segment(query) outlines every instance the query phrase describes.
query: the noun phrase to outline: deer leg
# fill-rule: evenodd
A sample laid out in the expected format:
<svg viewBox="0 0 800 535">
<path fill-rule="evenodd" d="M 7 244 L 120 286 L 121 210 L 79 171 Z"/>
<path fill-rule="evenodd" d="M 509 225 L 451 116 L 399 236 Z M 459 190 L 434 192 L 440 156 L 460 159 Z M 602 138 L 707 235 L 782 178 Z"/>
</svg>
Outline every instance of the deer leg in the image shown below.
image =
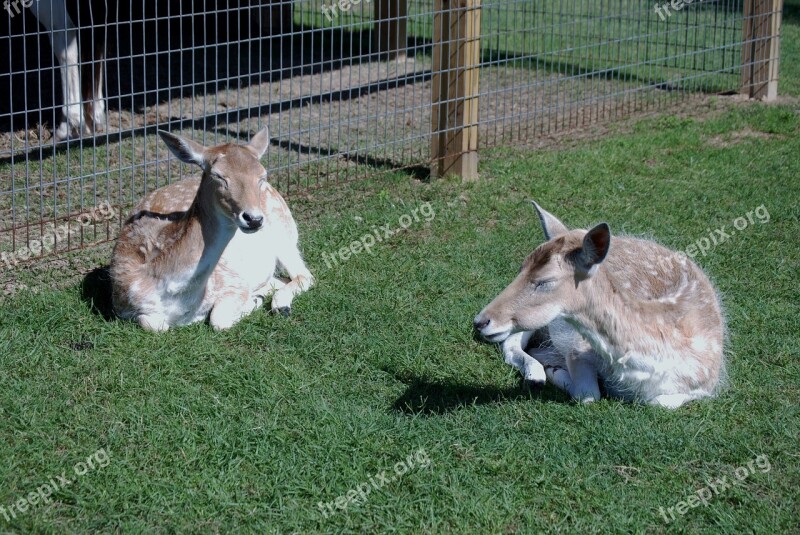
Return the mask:
<svg viewBox="0 0 800 535">
<path fill-rule="evenodd" d="M 214 330 L 225 330 L 230 328 L 259 307 L 263 301 L 256 298 L 249 298 L 241 293 L 237 292 L 235 293 L 230 293 L 219 300 L 215 303 L 211 311 L 209 319 L 211 325 Z"/>
<path fill-rule="evenodd" d="M 278 262 L 289 277 L 289 282 L 275 292 L 272 301 L 271 310 L 287 316 L 291 313 L 291 305 L 294 298 L 298 295 L 311 288 L 314 283 L 314 277 L 306 266 L 296 245 L 293 245 L 290 249 L 283 254 L 278 256 Z"/>
<path fill-rule="evenodd" d="M 95 64 L 95 88 L 92 102 L 93 102 L 91 114 L 95 132 L 104 131 L 106 124 L 106 116 L 105 101 L 103 93 L 103 86 L 104 76 L 102 63 L 103 59 L 101 56 L 100 62 Z"/>
<path fill-rule="evenodd" d="M 286 286 L 287 282 L 277 277 L 272 277 L 265 283 L 255 289 L 250 295 L 256 309 L 261 307 L 269 296 L 274 295 L 279 290 Z"/>
<path fill-rule="evenodd" d="M 278 277 L 271 277 L 268 281 L 252 292 L 254 297 L 259 298 L 263 301 L 269 296 L 285 287 L 288 281 L 285 281 Z"/>
<path fill-rule="evenodd" d="M 564 358 L 553 346 L 531 349 L 531 355 L 543 368 L 548 381 L 561 390 L 571 395 L 573 383 Z"/>
<path fill-rule="evenodd" d="M 84 115 L 88 130 L 92 132 L 97 132 L 105 129 L 105 103 L 103 95 L 103 84 L 104 64 L 106 45 L 106 13 L 102 12 L 95 13 L 93 8 L 90 12 L 93 26 L 90 32 L 89 38 L 92 46 L 81 46 L 81 59 L 84 108 Z M 102 27 L 96 27 L 102 23 Z"/>
<path fill-rule="evenodd" d="M 64 1 L 56 0 L 41 0 L 30 4 L 29 8 L 39 21 L 49 32 L 49 36 L 54 54 L 59 63 L 62 85 L 62 122 L 56 129 L 53 136 L 57 142 L 87 133 L 87 127 L 83 119 L 81 100 L 81 90 L 78 43 L 78 35 L 74 24 L 66 11 L 66 5 Z"/>
<path fill-rule="evenodd" d="M 569 392 L 575 400 L 587 403 L 600 400 L 600 391 L 597 376 L 597 370 L 594 363 L 595 354 L 591 351 L 580 353 L 572 353 L 566 360 L 567 368 L 572 379 L 572 388 Z"/>
<path fill-rule="evenodd" d="M 502 345 L 502 350 L 506 364 L 507 364 L 522 372 L 525 381 L 541 387 L 545 382 L 546 378 L 544 367 L 533 357 L 524 351 L 524 347 L 526 346 L 533 334 L 532 330 L 513 334 L 506 339 Z"/>
</svg>

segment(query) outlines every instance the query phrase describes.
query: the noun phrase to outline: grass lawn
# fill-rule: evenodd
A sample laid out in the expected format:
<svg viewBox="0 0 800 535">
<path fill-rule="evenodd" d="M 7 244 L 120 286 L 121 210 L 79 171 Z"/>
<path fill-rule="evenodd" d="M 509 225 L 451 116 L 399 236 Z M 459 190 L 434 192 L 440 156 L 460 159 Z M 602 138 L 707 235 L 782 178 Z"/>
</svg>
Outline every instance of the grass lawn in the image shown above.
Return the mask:
<svg viewBox="0 0 800 535">
<path fill-rule="evenodd" d="M 258 312 L 230 331 L 216 334 L 205 324 L 154 336 L 129 323 L 107 320 L 91 310 L 80 287 L 20 293 L 3 304 L 0 331 L 0 532 L 80 532 L 437 533 L 634 532 L 785 533 L 799 530 L 800 442 L 800 293 L 796 279 L 800 265 L 800 117 L 796 106 L 753 105 L 737 107 L 705 120 L 660 117 L 632 122 L 629 129 L 598 140 L 546 151 L 496 150 L 482 155 L 482 181 L 465 186 L 449 179 L 423 184 L 398 173 L 352 187 L 340 186 L 294 202 L 307 260 L 319 285 L 297 299 L 290 319 Z M 523 259 L 543 238 L 528 199 L 533 198 L 574 227 L 608 220 L 613 231 L 657 237 L 663 244 L 682 249 L 763 205 L 770 221 L 756 220 L 698 259 L 718 286 L 728 315 L 730 387 L 718 398 L 672 411 L 607 400 L 579 407 L 549 385 L 541 393 L 527 393 L 496 347 L 474 341 L 470 319 L 512 279 Z M 325 263 L 339 248 L 385 224 L 398 230 L 401 216 L 417 210 L 424 216 L 390 239 L 333 267 Z M 48 503 L 30 494 L 40 488 Z"/>
<path fill-rule="evenodd" d="M 800 533 L 800 247 L 800 104 L 791 98 L 780 105 L 720 105 L 721 112 L 690 118 L 664 115 L 622 123 L 602 138 L 543 150 L 497 149 L 481 153 L 481 181 L 468 184 L 446 179 L 424 184 L 400 173 L 290 199 L 300 226 L 302 248 L 319 285 L 297 299 L 289 319 L 259 311 L 228 332 L 216 333 L 203 324 L 154 335 L 130 323 L 107 320 L 90 305 L 93 295 L 102 309 L 103 294 L 96 277 L 55 290 L 46 286 L 69 271 L 19 271 L 28 287 L 0 305 L 0 533 L 521 533 Z M 549 385 L 539 393 L 525 390 L 496 347 L 474 340 L 470 320 L 514 277 L 523 259 L 543 238 L 529 198 L 578 228 L 607 220 L 613 231 L 648 236 L 681 251 L 721 229 L 731 236 L 697 259 L 719 288 L 727 314 L 729 387 L 718 397 L 672 411 L 609 400 L 579 406 Z M 383 226 L 397 231 L 403 221 L 409 227 L 365 252 L 331 262 L 338 250 Z M 798 0 L 787 0 L 782 45 L 783 59 L 798 54 Z M 800 95 L 800 74 L 794 61 L 781 65 L 781 94 Z M 83 263 L 101 267 L 108 259 L 108 248 L 84 253 Z"/>
<path fill-rule="evenodd" d="M 800 96 L 800 64 L 796 59 L 800 54 L 800 0 L 785 0 L 781 31 L 781 43 L 780 56 L 782 60 L 780 64 L 779 83 L 779 94 Z"/>
</svg>

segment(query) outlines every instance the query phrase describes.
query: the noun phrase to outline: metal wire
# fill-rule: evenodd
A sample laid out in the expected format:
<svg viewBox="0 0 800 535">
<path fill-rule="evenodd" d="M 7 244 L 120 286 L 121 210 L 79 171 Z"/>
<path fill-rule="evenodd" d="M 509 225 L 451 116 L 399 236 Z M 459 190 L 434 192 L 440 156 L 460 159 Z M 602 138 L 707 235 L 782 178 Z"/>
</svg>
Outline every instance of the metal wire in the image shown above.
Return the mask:
<svg viewBox="0 0 800 535">
<path fill-rule="evenodd" d="M 127 210 L 147 192 L 196 171 L 177 164 L 159 142 L 156 130 L 169 130 L 210 144 L 244 140 L 266 124 L 274 141 L 265 161 L 275 186 L 289 196 L 342 181 L 363 179 L 384 170 L 407 168 L 420 171 L 431 167 L 433 37 L 437 6 L 451 4 L 442 0 L 408 0 L 407 5 L 385 0 L 275 0 L 114 2 L 70 1 L 59 25 L 75 27 L 80 55 L 61 66 L 51 44 L 67 34 L 43 27 L 28 8 L 0 10 L 0 251 L 2 268 L 114 239 Z M 656 11 L 661 2 L 634 0 L 483 0 L 481 12 L 480 70 L 478 129 L 479 148 L 535 141 L 541 137 L 646 110 L 662 108 L 700 92 L 713 93 L 740 90 L 743 56 L 744 0 L 697 0 L 663 17 Z M 106 110 L 94 132 L 63 141 L 53 137 L 63 120 L 65 72 L 76 72 L 80 70 L 83 83 L 92 71 L 103 72 L 103 103 Z M 95 208 L 106 204 L 115 208 L 115 219 L 98 219 Z M 65 105 L 83 108 L 94 99 L 84 94 Z M 104 58 L 90 55 L 102 42 L 106 42 Z M 463 82 L 464 70 L 453 69 L 455 83 Z M 464 37 L 458 30 L 449 37 L 457 46 Z M 50 232 L 55 242 L 45 250 L 41 245 Z M 80 226 L 76 220 L 89 214 L 92 223 Z M 446 130 L 463 127 L 448 118 Z M 40 5 L 58 4 L 57 0 L 39 0 Z M 66 223 L 64 236 L 53 229 Z"/>
</svg>

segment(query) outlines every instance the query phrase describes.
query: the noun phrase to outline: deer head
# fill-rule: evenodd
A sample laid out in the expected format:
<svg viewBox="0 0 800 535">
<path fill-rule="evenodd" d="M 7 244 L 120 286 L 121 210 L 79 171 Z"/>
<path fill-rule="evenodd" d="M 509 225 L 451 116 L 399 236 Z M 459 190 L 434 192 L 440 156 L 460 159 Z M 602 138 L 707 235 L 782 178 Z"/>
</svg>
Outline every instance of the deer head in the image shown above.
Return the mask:
<svg viewBox="0 0 800 535">
<path fill-rule="evenodd" d="M 548 240 L 533 251 L 525 260 L 516 278 L 487 306 L 476 316 L 473 323 L 475 328 L 488 342 L 501 342 L 515 332 L 536 330 L 547 325 L 560 316 L 578 310 L 585 301 L 585 296 L 609 251 L 611 235 L 609 226 L 604 222 L 589 230 L 570 230 L 554 216 L 533 202 Z"/>
<path fill-rule="evenodd" d="M 267 187 L 267 172 L 259 161 L 269 145 L 269 135 L 266 127 L 254 136 L 247 145 L 226 144 L 208 148 L 198 143 L 161 130 L 159 134 L 170 150 L 182 162 L 199 166 L 203 171 L 199 194 L 200 209 L 208 216 L 215 216 L 223 221 L 229 221 L 245 233 L 256 232 L 263 226 L 264 216 L 261 205 L 261 194 Z"/>
</svg>

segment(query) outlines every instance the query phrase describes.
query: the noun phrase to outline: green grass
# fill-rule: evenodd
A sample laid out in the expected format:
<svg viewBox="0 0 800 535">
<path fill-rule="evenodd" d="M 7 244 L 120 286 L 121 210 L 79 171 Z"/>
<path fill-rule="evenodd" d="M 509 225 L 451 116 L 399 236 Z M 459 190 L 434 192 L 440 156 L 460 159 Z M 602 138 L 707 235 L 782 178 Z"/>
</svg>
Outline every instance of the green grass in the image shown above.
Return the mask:
<svg viewBox="0 0 800 535">
<path fill-rule="evenodd" d="M 481 61 L 487 64 L 522 66 L 533 71 L 556 72 L 566 76 L 591 76 L 645 85 L 665 84 L 688 91 L 722 92 L 735 89 L 740 82 L 739 63 L 741 56 L 742 20 L 742 8 L 733 4 L 702 5 L 696 3 L 661 19 L 654 8 L 665 2 L 642 2 L 638 0 L 623 0 L 613 3 L 589 0 L 565 2 L 554 0 L 536 2 L 490 0 L 481 2 Z M 307 0 L 297 5 L 294 14 L 294 23 L 308 27 L 342 30 L 346 35 L 372 29 L 375 9 L 373 3 L 359 2 L 350 10 L 331 15 L 330 6 L 336 3 L 326 0 Z M 435 2 L 415 1 L 408 4 L 407 34 L 414 37 L 417 46 L 433 40 Z M 323 15 L 323 7 L 327 8 L 332 21 Z"/>
<path fill-rule="evenodd" d="M 631 131 L 573 147 L 534 152 L 507 148 L 483 153 L 480 182 L 463 185 L 451 179 L 422 184 L 399 173 L 354 186 L 337 186 L 292 202 L 300 222 L 303 251 L 319 285 L 296 300 L 292 318 L 274 317 L 261 310 L 224 334 L 200 324 L 156 335 L 94 313 L 77 287 L 21 293 L 4 303 L 0 323 L 0 506 L 7 507 L 104 447 L 109 465 L 91 470 L 9 523 L 0 515 L 0 532 L 65 532 L 532 533 L 550 531 L 577 533 L 785 533 L 797 529 L 800 470 L 800 343 L 797 236 L 800 231 L 800 117 L 794 107 L 750 105 L 704 120 L 663 117 L 636 122 Z M 608 400 L 580 407 L 549 386 L 541 393 L 527 393 L 495 347 L 473 340 L 470 319 L 511 280 L 524 257 L 543 237 L 527 199 L 533 198 L 575 227 L 608 220 L 613 231 L 657 237 L 664 244 L 680 249 L 763 204 L 771 215 L 768 223 L 751 225 L 698 260 L 719 287 L 728 314 L 730 387 L 718 398 L 671 411 Z M 429 201 L 436 216 L 330 269 L 322 258 L 384 224 L 397 228 L 400 217 Z M 658 509 L 673 507 L 717 478 L 731 478 L 760 454 L 771 464 L 666 525 Z M 415 466 L 358 504 L 325 519 L 316 503 L 333 501 L 411 456 Z"/>
<path fill-rule="evenodd" d="M 745 105 L 708 118 L 657 117 L 633 122 L 605 139 L 540 151 L 504 148 L 481 153 L 481 181 L 465 185 L 449 179 L 422 184 L 399 172 L 290 200 L 301 228 L 302 245 L 319 285 L 296 300 L 292 318 L 274 317 L 261 310 L 224 334 L 201 324 L 154 336 L 131 324 L 106 320 L 90 307 L 91 296 L 104 297 L 96 285 L 49 290 L 45 281 L 64 279 L 68 270 L 20 271 L 18 277 L 32 288 L 2 302 L 0 323 L 0 507 L 6 508 L 62 474 L 72 482 L 9 522 L 0 514 L 0 533 L 175 532 L 332 533 L 790 533 L 798 530 L 800 471 L 800 310 L 798 234 L 800 230 L 800 113 L 792 102 L 783 106 Z M 679 250 L 763 205 L 771 220 L 748 226 L 698 260 L 719 287 L 727 313 L 730 386 L 717 398 L 671 411 L 607 400 L 581 407 L 548 385 L 541 393 L 528 393 L 494 347 L 474 340 L 470 319 L 513 278 L 524 256 L 543 239 L 528 201 L 531 197 L 575 227 L 608 220 L 613 231 L 654 237 Z M 436 216 L 333 268 L 323 258 L 382 225 L 398 226 L 399 218 L 429 201 Z M 782 39 L 781 94 L 799 95 L 798 38 L 797 0 L 787 2 Z M 718 479 L 734 480 L 749 463 L 753 468 L 742 481 L 666 524 L 658 509 L 674 507 Z M 366 501 L 325 518 L 316 504 L 333 501 L 383 473 L 395 479 L 368 494 Z M 109 461 L 76 477 L 74 467 L 103 448 Z M 410 456 L 413 466 L 400 477 L 392 471 Z M 81 254 L 102 264 L 98 251 Z"/>
</svg>

